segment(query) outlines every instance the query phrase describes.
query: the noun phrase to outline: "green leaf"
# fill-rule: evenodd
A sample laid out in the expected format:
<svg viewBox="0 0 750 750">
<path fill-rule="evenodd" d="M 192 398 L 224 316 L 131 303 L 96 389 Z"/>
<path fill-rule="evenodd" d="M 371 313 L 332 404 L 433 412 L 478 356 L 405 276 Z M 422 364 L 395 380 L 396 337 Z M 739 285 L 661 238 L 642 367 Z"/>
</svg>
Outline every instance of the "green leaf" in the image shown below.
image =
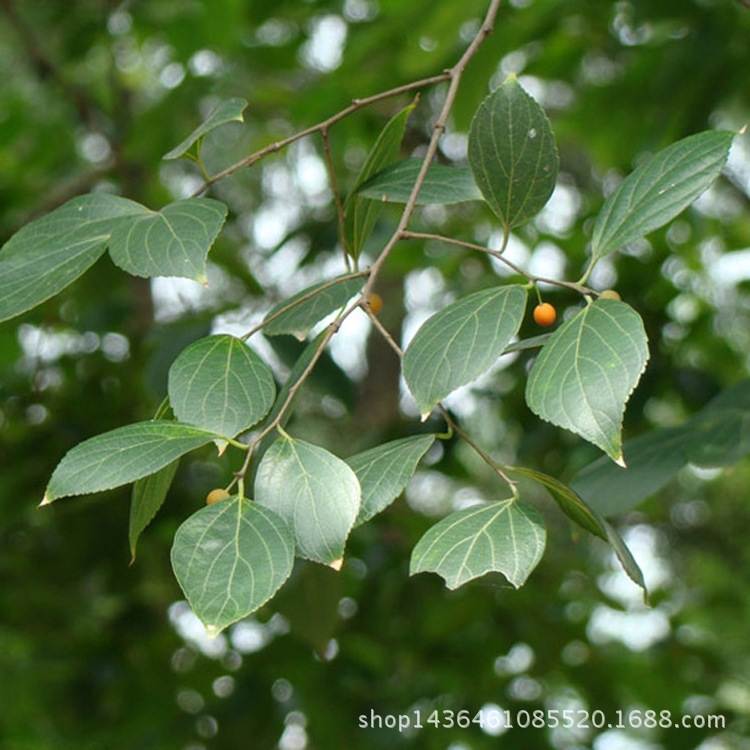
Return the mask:
<svg viewBox="0 0 750 750">
<path fill-rule="evenodd" d="M 496 361 L 510 340 L 518 331 L 524 314 L 527 292 L 520 284 L 496 287 L 471 294 L 451 304 L 428 319 L 417 332 L 405 352 L 403 368 L 404 377 L 417 402 L 421 415 L 429 414 L 438 402 L 459 387 L 468 384 L 487 371 Z"/>
<path fill-rule="evenodd" d="M 606 541 L 607 535 L 602 519 L 597 515 L 573 489 L 557 479 L 541 472 L 523 467 L 508 467 L 509 471 L 519 473 L 532 479 L 546 487 L 562 511 L 579 526 L 590 533 Z"/>
<path fill-rule="evenodd" d="M 162 157 L 166 160 L 180 158 L 201 138 L 219 126 L 232 121 L 243 121 L 243 112 L 249 103 L 241 98 L 231 98 L 218 105 L 201 125 L 192 132 L 189 136 L 173 149 Z"/>
<path fill-rule="evenodd" d="M 170 366 L 168 390 L 176 418 L 232 439 L 255 424 L 267 414 L 274 401 L 275 385 L 271 371 L 255 352 L 240 339 L 224 334 L 199 339 L 186 348 Z"/>
<path fill-rule="evenodd" d="M 205 285 L 207 281 L 205 270 L 207 255 L 226 218 L 227 208 L 225 204 L 209 198 L 190 198 L 169 204 L 158 212 L 149 212 L 145 215 L 117 223 L 112 234 L 109 251 L 114 264 L 131 274 L 142 277 L 169 276 L 189 278 Z"/>
<path fill-rule="evenodd" d="M 354 183 L 351 191 L 344 204 L 345 219 L 344 236 L 344 244 L 350 255 L 357 259 L 377 220 L 382 208 L 381 204 L 367 199 L 357 194 L 359 187 L 377 173 L 397 159 L 403 138 L 407 120 L 416 104 L 411 104 L 403 109 L 387 123 L 370 152 Z"/>
<path fill-rule="evenodd" d="M 648 603 L 648 590 L 641 570 L 629 549 L 626 545 L 617 531 L 607 521 L 601 521 L 607 533 L 607 537 L 610 544 L 623 569 L 630 579 L 644 591 L 644 603 Z"/>
<path fill-rule="evenodd" d="M 547 202 L 555 187 L 559 161 L 550 123 L 541 107 L 519 84 L 512 73 L 500 87 L 486 98 L 478 108 L 471 125 L 468 144 L 468 160 L 476 182 L 485 199 L 507 230 L 525 223 L 536 215 Z"/>
<path fill-rule="evenodd" d="M 186 453 L 222 436 L 190 425 L 175 422 L 159 421 L 147 421 L 124 426 L 86 440 L 70 450 L 57 466 L 50 480 L 42 504 L 47 504 L 63 496 L 86 494 L 113 488 L 152 474 Z"/>
<path fill-rule="evenodd" d="M 590 304 L 562 325 L 543 348 L 531 369 L 526 388 L 526 401 L 531 410 L 543 419 L 578 434 L 599 447 L 616 462 L 622 464 L 621 425 L 626 402 L 639 380 L 648 359 L 647 339 L 640 316 L 624 302 L 604 298 Z"/>
<path fill-rule="evenodd" d="M 614 464 L 607 457 L 601 457 L 584 468 L 572 481 L 572 488 L 600 513 L 606 516 L 613 516 L 630 510 L 644 499 L 654 494 L 672 479 L 675 474 L 687 464 L 686 449 L 692 436 L 684 425 L 676 427 L 656 429 L 625 443 L 623 453 L 628 468 L 623 468 Z"/>
<path fill-rule="evenodd" d="M 131 564 L 135 559 L 137 542 L 141 534 L 153 519 L 165 500 L 179 464 L 179 458 L 153 474 L 139 479 L 134 483 L 131 495 L 131 503 L 129 521 L 129 541 L 131 552 Z M 174 420 L 174 416 L 167 396 L 159 406 L 153 420 Z"/>
<path fill-rule="evenodd" d="M 176 577 L 193 611 L 205 626 L 209 636 L 215 636 L 228 626 L 254 612 L 272 597 L 290 575 L 294 558 L 294 543 L 288 526 L 279 516 L 268 509 L 237 496 L 206 507 L 193 514 L 177 530 L 171 552 L 171 562 Z"/>
<path fill-rule="evenodd" d="M 361 291 L 364 282 L 362 277 L 343 276 L 342 278 L 319 283 L 307 288 L 278 304 L 268 312 L 264 320 L 269 321 L 263 328 L 264 334 L 269 335 L 291 334 L 301 340 L 305 339 L 314 326 L 329 314 L 341 308 L 356 294 Z"/>
<path fill-rule="evenodd" d="M 51 298 L 78 278 L 104 253 L 114 226 L 122 217 L 139 216 L 148 210 L 138 203 L 105 193 L 97 193 L 74 198 L 50 213 L 26 225 L 7 241 L 0 252 L 0 321 L 14 317 Z"/>
<path fill-rule="evenodd" d="M 416 205 L 449 204 L 484 199 L 474 180 L 471 170 L 467 167 L 452 167 L 431 163 L 416 201 Z M 423 159 L 408 159 L 387 167 L 362 184 L 357 191 L 359 196 L 383 202 L 407 203 L 423 163 Z"/>
<path fill-rule="evenodd" d="M 359 526 L 383 510 L 399 496 L 413 475 L 420 460 L 435 441 L 435 435 L 419 435 L 392 441 L 347 458 L 346 462 L 353 469 L 360 483 L 362 495 L 361 504 L 354 526 Z"/>
<path fill-rule="evenodd" d="M 683 139 L 657 152 L 630 174 L 607 199 L 597 219 L 592 239 L 591 253 L 595 260 L 645 235 L 670 221 L 695 200 L 718 176 L 726 160 L 735 133 L 728 131 L 707 131 Z"/>
<path fill-rule="evenodd" d="M 429 529 L 416 545 L 411 556 L 410 575 L 428 571 L 437 573 L 444 578 L 448 588 L 454 589 L 473 579 L 490 572 L 501 572 L 515 588 L 520 588 L 541 559 L 545 546 L 546 533 L 543 518 L 533 507 L 511 499 L 474 506 L 451 514 Z"/>
<path fill-rule="evenodd" d="M 288 522 L 293 532 L 298 556 L 326 564 L 336 563 L 342 558 L 346 540 L 359 511 L 360 501 L 360 487 L 356 475 L 346 463 L 324 449 L 301 440 L 284 437 L 276 441 L 266 453 L 258 469 L 255 482 L 255 496 L 258 503 L 273 510 Z"/>
</svg>

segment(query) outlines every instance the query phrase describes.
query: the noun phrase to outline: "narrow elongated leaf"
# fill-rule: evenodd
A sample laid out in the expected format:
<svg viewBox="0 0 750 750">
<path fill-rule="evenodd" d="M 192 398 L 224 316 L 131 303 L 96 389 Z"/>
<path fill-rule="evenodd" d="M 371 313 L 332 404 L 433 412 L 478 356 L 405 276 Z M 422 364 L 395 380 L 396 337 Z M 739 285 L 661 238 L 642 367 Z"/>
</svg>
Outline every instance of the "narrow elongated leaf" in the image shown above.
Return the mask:
<svg viewBox="0 0 750 750">
<path fill-rule="evenodd" d="M 339 282 L 335 280 L 318 283 L 301 291 L 272 308 L 264 319 L 268 321 L 263 330 L 266 335 L 291 334 L 303 341 L 315 325 L 328 315 L 340 308 L 363 288 L 363 277 L 344 276 Z"/>
<path fill-rule="evenodd" d="M 130 274 L 143 277 L 165 276 L 184 277 L 206 284 L 207 279 L 205 271 L 207 255 L 226 218 L 227 206 L 219 201 L 206 198 L 190 198 L 169 204 L 158 212 L 149 212 L 143 216 L 118 223 L 112 234 L 109 251 L 114 263 Z"/>
<path fill-rule="evenodd" d="M 359 511 L 360 501 L 360 487 L 356 476 L 350 467 L 340 459 L 324 449 L 301 440 L 284 437 L 276 441 L 266 453 L 258 469 L 255 482 L 255 501 L 277 513 L 288 522 L 292 530 L 298 556 L 330 565 L 342 557 L 346 540 Z"/>
<path fill-rule="evenodd" d="M 728 131 L 707 131 L 683 139 L 656 153 L 629 175 L 607 199 L 597 219 L 592 239 L 592 256 L 596 259 L 645 235 L 670 221 L 704 192 L 720 173 L 726 160 L 735 133 Z"/>
<path fill-rule="evenodd" d="M 534 99 L 520 85 L 512 73 L 500 87 L 486 98 L 479 107 L 471 125 L 468 144 L 468 160 L 476 182 L 485 199 L 507 230 L 525 223 L 536 215 L 546 203 L 554 189 L 559 165 L 559 161 L 550 124 L 544 112 Z"/>
<path fill-rule="evenodd" d="M 493 365 L 513 336 L 517 333 L 523 317 L 527 293 L 521 285 L 509 285 L 476 292 L 453 303 L 429 318 L 417 332 L 405 352 L 403 370 L 405 379 L 423 415 L 428 414 L 440 400 L 459 387 L 471 382 L 484 373 Z"/>
<path fill-rule="evenodd" d="M 453 167 L 432 163 L 429 167 L 416 201 L 417 205 L 449 204 L 484 199 L 474 180 L 471 170 L 467 167 Z M 407 203 L 423 163 L 422 159 L 408 159 L 387 167 L 372 177 L 360 186 L 357 192 L 360 196 L 383 202 Z"/>
<path fill-rule="evenodd" d="M 50 213 L 26 225 L 7 241 L 0 252 L 0 321 L 19 315 L 52 297 L 81 276 L 104 253 L 115 223 L 123 217 L 137 216 L 147 212 L 146 208 L 135 202 L 109 194 L 97 193 L 74 198 Z"/>
<path fill-rule="evenodd" d="M 572 481 L 572 488 L 600 513 L 606 516 L 616 515 L 630 510 L 646 498 L 654 494 L 672 479 L 687 462 L 686 452 L 691 436 L 687 425 L 670 428 L 660 428 L 625 443 L 622 452 L 628 468 L 615 465 L 607 457 L 602 457 L 585 467 Z"/>
<path fill-rule="evenodd" d="M 564 513 L 580 527 L 606 541 L 608 537 L 601 518 L 586 503 L 573 489 L 557 479 L 538 471 L 522 467 L 508 467 L 510 471 L 516 472 L 533 479 L 548 489 L 553 498 Z"/>
<path fill-rule="evenodd" d="M 153 519 L 166 498 L 167 493 L 170 487 L 179 464 L 178 458 L 155 473 L 137 480 L 133 485 L 129 521 L 129 540 L 131 552 L 131 564 L 135 559 L 137 542 L 141 534 Z M 172 421 L 174 417 L 168 397 L 163 400 L 154 416 L 154 420 Z"/>
<path fill-rule="evenodd" d="M 355 181 L 351 191 L 344 204 L 345 220 L 344 235 L 344 244 L 348 251 L 354 258 L 358 257 L 380 214 L 382 206 L 357 194 L 359 187 L 370 178 L 397 159 L 403 138 L 407 120 L 415 104 L 411 104 L 403 109 L 388 122 L 377 139 Z"/>
<path fill-rule="evenodd" d="M 533 507 L 511 499 L 474 506 L 451 514 L 429 529 L 416 545 L 411 556 L 410 575 L 431 570 L 444 578 L 449 589 L 454 589 L 471 580 L 490 572 L 501 572 L 515 588 L 520 588 L 541 559 L 545 547 L 546 533 L 543 518 Z"/>
<path fill-rule="evenodd" d="M 186 453 L 222 436 L 181 422 L 149 421 L 124 426 L 89 439 L 72 448 L 64 457 L 55 469 L 48 485 L 43 504 L 49 503 L 63 496 L 85 494 L 113 488 L 152 474 Z"/>
<path fill-rule="evenodd" d="M 599 447 L 616 462 L 623 464 L 621 445 L 621 424 L 626 402 L 639 380 L 648 359 L 647 339 L 641 319 L 632 308 L 620 301 L 604 299 L 592 303 L 561 326 L 543 348 L 531 370 L 526 386 L 526 401 L 532 411 L 545 420 L 576 433 Z"/>
<path fill-rule="evenodd" d="M 227 500 L 205 507 L 188 518 L 176 532 L 171 553 L 172 566 L 176 577 L 194 613 L 203 622 L 209 636 L 215 636 L 229 625 L 251 614 L 271 598 L 289 576 L 294 561 L 294 542 L 288 526 L 275 512 L 236 496 Z"/>
<path fill-rule="evenodd" d="M 347 458 L 346 461 L 356 474 L 360 484 L 362 493 L 361 503 L 355 526 L 362 524 L 383 510 L 399 496 L 413 475 L 420 460 L 435 441 L 435 435 L 419 435 L 392 441 Z"/>
<path fill-rule="evenodd" d="M 259 421 L 271 408 L 275 394 L 275 385 L 271 371 L 255 352 L 240 339 L 225 334 L 207 337 L 194 342 L 179 355 L 170 368 L 168 389 L 174 412 L 179 420 L 193 424 L 232 439 Z"/>
<path fill-rule="evenodd" d="M 604 520 L 603 525 L 607 533 L 608 540 L 615 554 L 623 569 L 630 579 L 644 591 L 644 603 L 648 604 L 648 590 L 641 570 L 629 549 L 619 534 L 613 526 Z"/>
<path fill-rule="evenodd" d="M 219 104 L 202 124 L 195 129 L 190 135 L 162 158 L 166 160 L 180 158 L 201 138 L 216 128 L 228 122 L 235 121 L 243 122 L 243 112 L 249 103 L 244 99 L 240 98 L 231 98 Z"/>
</svg>

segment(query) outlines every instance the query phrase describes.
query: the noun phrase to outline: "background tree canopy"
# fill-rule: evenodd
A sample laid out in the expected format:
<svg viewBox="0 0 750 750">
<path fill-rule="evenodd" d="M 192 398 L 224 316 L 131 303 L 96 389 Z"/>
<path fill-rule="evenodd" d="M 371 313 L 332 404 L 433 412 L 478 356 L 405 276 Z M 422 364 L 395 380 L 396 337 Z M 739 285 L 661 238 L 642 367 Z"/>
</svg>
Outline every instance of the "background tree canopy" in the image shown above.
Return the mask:
<svg viewBox="0 0 750 750">
<path fill-rule="evenodd" d="M 134 278 L 105 259 L 56 297 L 0 327 L 0 732 L 5 748 L 329 748 L 344 747 L 489 748 L 504 740 L 527 748 L 747 748 L 750 731 L 750 563 L 746 410 L 732 424 L 684 422 L 747 375 L 750 358 L 750 149 L 739 136 L 721 178 L 690 208 L 665 226 L 597 265 L 591 285 L 615 288 L 643 317 L 652 357 L 626 412 L 624 436 L 641 455 L 659 454 L 658 466 L 642 470 L 647 499 L 620 503 L 607 479 L 595 485 L 598 509 L 613 517 L 644 572 L 652 597 L 649 609 L 606 545 L 579 533 L 532 482 L 523 488 L 547 523 L 547 552 L 525 586 L 517 591 L 496 573 L 449 592 L 436 575 L 407 576 L 411 549 L 436 520 L 474 498 L 493 499 L 496 477 L 458 437 L 432 445 L 401 499 L 350 537 L 342 572 L 304 561 L 272 602 L 210 641 L 190 611 L 170 569 L 169 548 L 177 528 L 214 487 L 226 486 L 232 469 L 210 445 L 184 459 L 163 509 L 142 537 L 132 567 L 127 533 L 130 493 L 126 487 L 37 508 L 54 467 L 71 447 L 94 435 L 153 416 L 166 390 L 169 366 L 188 344 L 212 333 L 246 333 L 281 299 L 342 271 L 336 212 L 319 137 L 306 138 L 213 186 L 209 194 L 230 206 L 227 222 L 209 258 L 207 288 L 188 280 Z M 281 0 L 0 2 L 0 207 L 0 238 L 82 193 L 113 193 L 156 208 L 193 194 L 205 180 L 195 163 L 162 159 L 223 100 L 245 98 L 244 122 L 231 122 L 205 137 L 201 155 L 210 173 L 339 112 L 353 100 L 437 74 L 454 65 L 481 26 L 486 0 Z M 707 128 L 739 131 L 749 118 L 750 8 L 729 0 L 603 2 L 516 0 L 502 4 L 495 29 L 468 66 L 437 157 L 443 164 L 465 166 L 470 120 L 485 96 L 514 72 L 551 119 L 561 162 L 553 199 L 532 222 L 512 232 L 507 253 L 540 277 L 578 278 L 603 200 L 647 155 Z M 343 457 L 419 431 L 418 412 L 399 380 L 399 361 L 363 317 L 334 339 L 298 396 L 293 434 Z M 502 365 L 446 403 L 458 422 L 493 456 L 570 481 L 601 454 L 592 445 L 537 418 L 524 403 L 525 376 Z M 465 248 L 415 239 L 391 254 L 378 279 L 383 325 L 406 341 L 429 314 L 508 275 L 498 262 Z M 544 709 L 633 710 L 726 716 L 725 728 L 427 728 L 414 732 L 359 728 L 359 716 L 468 710 L 472 717 L 482 707 L 518 712 Z M 385 123 L 413 100 L 413 92 L 366 107 L 330 128 L 331 158 L 346 193 Z M 412 228 L 497 247 L 503 232 L 486 204 L 419 207 Z M 401 157 L 422 156 L 447 86 L 425 86 L 406 127 Z M 723 436 L 724 450 L 709 470 L 664 448 L 700 424 Z M 258 339 L 281 383 L 304 346 L 292 335 Z M 393 232 L 399 208 L 386 205 L 362 256 L 370 260 Z M 580 305 L 580 297 L 561 287 L 542 286 L 560 316 Z M 529 318 L 520 325 L 522 339 L 540 333 Z M 743 390 L 726 397 L 741 411 Z"/>
</svg>

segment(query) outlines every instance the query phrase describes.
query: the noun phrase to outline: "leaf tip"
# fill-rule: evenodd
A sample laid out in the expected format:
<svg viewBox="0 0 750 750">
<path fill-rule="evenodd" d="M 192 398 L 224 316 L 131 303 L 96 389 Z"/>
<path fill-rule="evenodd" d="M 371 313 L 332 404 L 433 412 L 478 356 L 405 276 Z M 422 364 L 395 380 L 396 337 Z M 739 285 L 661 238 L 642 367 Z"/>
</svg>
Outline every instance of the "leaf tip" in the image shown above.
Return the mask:
<svg viewBox="0 0 750 750">
<path fill-rule="evenodd" d="M 619 454 L 617 457 L 613 459 L 615 463 L 623 468 L 627 468 L 627 466 L 623 455 L 621 450 Z"/>
<path fill-rule="evenodd" d="M 38 507 L 42 507 L 48 505 L 49 505 L 53 502 L 53 498 L 51 498 L 48 491 L 46 491 L 44 496 L 42 500 L 39 504 Z"/>
<path fill-rule="evenodd" d="M 221 632 L 221 628 L 215 625 L 206 625 L 205 628 L 207 637 L 210 639 L 216 638 Z"/>
<path fill-rule="evenodd" d="M 338 572 L 341 570 L 344 561 L 343 556 L 334 560 L 328 564 L 329 567 Z"/>
<path fill-rule="evenodd" d="M 745 123 L 737 134 L 740 135 L 744 135 L 747 131 L 747 122 L 746 125 Z"/>
</svg>

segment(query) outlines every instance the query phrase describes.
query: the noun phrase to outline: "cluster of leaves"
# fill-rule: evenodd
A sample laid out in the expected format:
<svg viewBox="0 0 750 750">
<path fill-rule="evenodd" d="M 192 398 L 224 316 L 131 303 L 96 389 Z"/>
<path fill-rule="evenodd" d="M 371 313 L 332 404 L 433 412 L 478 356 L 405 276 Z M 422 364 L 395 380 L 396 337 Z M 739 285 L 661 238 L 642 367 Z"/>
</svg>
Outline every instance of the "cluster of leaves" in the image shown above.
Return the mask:
<svg viewBox="0 0 750 750">
<path fill-rule="evenodd" d="M 196 340 L 177 357 L 169 370 L 168 395 L 153 420 L 121 427 L 80 443 L 65 456 L 52 474 L 43 503 L 133 483 L 130 529 L 131 550 L 162 504 L 183 455 L 213 441 L 222 454 L 228 443 L 246 453 L 227 498 L 190 515 L 177 532 L 172 551 L 173 570 L 196 614 L 214 635 L 270 600 L 290 574 L 295 556 L 339 568 L 350 531 L 375 516 L 399 496 L 438 434 L 416 435 L 387 443 L 343 460 L 323 448 L 289 435 L 284 428 L 298 391 L 342 321 L 365 304 L 375 273 L 357 265 L 383 203 L 444 204 L 483 199 L 501 222 L 505 239 L 502 250 L 490 251 L 501 263 L 511 230 L 531 220 L 545 205 L 556 184 L 558 160 L 550 122 L 512 75 L 477 108 L 469 135 L 468 170 L 410 160 L 396 163 L 411 105 L 400 112 L 383 129 L 342 208 L 341 233 L 349 272 L 305 290 L 272 308 L 259 328 L 268 336 L 290 333 L 305 341 L 321 320 L 334 313 L 334 321 L 310 341 L 278 394 L 272 370 L 245 342 L 257 329 L 240 338 L 222 334 Z M 402 354 L 402 373 L 424 419 L 438 409 L 453 430 L 473 444 L 442 407 L 442 399 L 489 371 L 504 352 L 541 347 L 526 382 L 526 404 L 542 419 L 579 435 L 606 453 L 607 469 L 595 464 L 573 488 L 534 469 L 500 465 L 478 448 L 509 496 L 452 513 L 428 531 L 413 550 L 410 572 L 435 571 L 453 588 L 490 571 L 500 572 L 517 588 L 525 582 L 544 552 L 546 532 L 542 515 L 521 498 L 513 474 L 529 477 L 547 488 L 563 512 L 582 528 L 611 544 L 628 575 L 646 591 L 641 572 L 616 531 L 584 500 L 598 481 L 605 482 L 625 464 L 620 433 L 625 406 L 649 360 L 646 334 L 638 312 L 622 301 L 601 298 L 585 285 L 597 260 L 670 221 L 708 187 L 721 170 L 735 133 L 713 130 L 681 140 L 647 159 L 608 197 L 593 229 L 590 264 L 578 282 L 558 282 L 580 292 L 584 304 L 550 335 L 525 342 L 515 341 L 538 279 L 509 263 L 522 279 L 469 294 L 429 317 Z M 223 224 L 228 209 L 219 201 L 198 196 L 170 204 L 156 212 L 118 196 L 95 194 L 78 197 L 19 231 L 0 252 L 0 321 L 18 315 L 52 297 L 85 272 L 107 249 L 115 265 L 136 276 L 181 276 L 205 283 L 206 257 Z M 207 175 L 199 153 L 204 135 L 227 121 L 242 119 L 244 100 L 229 100 L 165 158 L 192 158 Z M 729 402 L 699 418 L 706 432 L 714 430 Z M 251 497 L 246 495 L 245 478 L 252 460 L 258 462 Z M 633 462 L 653 451 L 653 442 L 632 446 Z"/>
</svg>

